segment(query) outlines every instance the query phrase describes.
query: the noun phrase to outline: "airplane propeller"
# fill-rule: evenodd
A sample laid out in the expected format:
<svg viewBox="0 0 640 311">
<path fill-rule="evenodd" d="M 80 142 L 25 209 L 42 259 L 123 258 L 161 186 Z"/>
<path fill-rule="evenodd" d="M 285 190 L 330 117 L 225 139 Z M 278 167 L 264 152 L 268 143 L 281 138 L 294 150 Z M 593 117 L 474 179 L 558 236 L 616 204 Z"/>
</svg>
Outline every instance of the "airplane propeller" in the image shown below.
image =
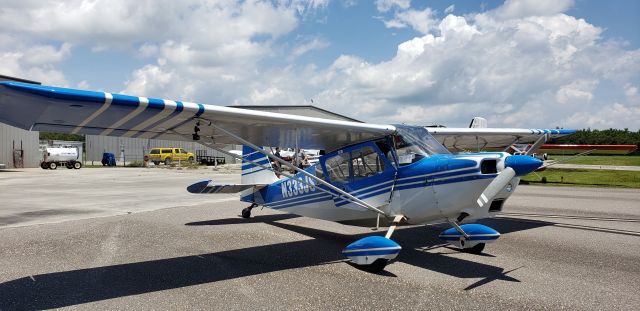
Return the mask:
<svg viewBox="0 0 640 311">
<path fill-rule="evenodd" d="M 515 176 L 523 176 L 538 169 L 544 162 L 532 156 L 526 155 L 512 155 L 505 158 L 505 167 L 491 183 L 484 190 L 477 200 L 477 204 L 481 207 L 488 203 L 490 203 L 497 194 L 504 189 Z"/>
</svg>

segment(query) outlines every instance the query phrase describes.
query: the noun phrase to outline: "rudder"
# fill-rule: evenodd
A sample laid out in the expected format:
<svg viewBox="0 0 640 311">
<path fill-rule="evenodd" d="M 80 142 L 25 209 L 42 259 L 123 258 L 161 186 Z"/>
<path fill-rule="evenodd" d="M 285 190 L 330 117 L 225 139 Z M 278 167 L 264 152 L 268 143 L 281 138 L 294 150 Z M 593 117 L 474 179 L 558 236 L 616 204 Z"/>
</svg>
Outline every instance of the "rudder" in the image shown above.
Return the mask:
<svg viewBox="0 0 640 311">
<path fill-rule="evenodd" d="M 261 167 L 245 160 L 249 160 L 262 166 L 271 167 L 270 161 L 268 157 L 248 146 L 243 146 L 242 159 L 243 157 L 242 165 L 241 184 L 269 184 L 278 180 L 278 178 L 273 171 Z"/>
</svg>

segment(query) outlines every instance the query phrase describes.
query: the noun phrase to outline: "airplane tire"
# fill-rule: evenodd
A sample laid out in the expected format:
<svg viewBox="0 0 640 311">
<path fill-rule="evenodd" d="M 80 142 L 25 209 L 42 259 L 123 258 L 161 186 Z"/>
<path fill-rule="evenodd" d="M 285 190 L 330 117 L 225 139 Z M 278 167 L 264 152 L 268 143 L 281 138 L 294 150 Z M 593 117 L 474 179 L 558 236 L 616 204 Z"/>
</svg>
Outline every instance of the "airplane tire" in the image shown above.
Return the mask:
<svg viewBox="0 0 640 311">
<path fill-rule="evenodd" d="M 463 251 L 470 253 L 479 255 L 480 254 L 483 252 L 486 243 L 480 243 L 470 248 L 463 249 L 465 250 Z"/>
<path fill-rule="evenodd" d="M 388 259 L 383 259 L 381 258 L 376 260 L 372 263 L 368 265 L 364 265 L 358 266 L 361 268 L 366 271 L 377 273 L 383 271 L 389 261 Z"/>
<path fill-rule="evenodd" d="M 80 169 L 82 167 L 82 163 L 80 162 L 74 162 L 73 167 L 75 169 Z"/>
<path fill-rule="evenodd" d="M 53 170 L 57 169 L 57 163 L 53 162 L 52 161 L 49 165 L 49 168 Z"/>
<path fill-rule="evenodd" d="M 251 209 L 247 208 L 244 208 L 242 211 L 242 217 L 245 218 L 250 218 L 251 214 Z"/>
</svg>

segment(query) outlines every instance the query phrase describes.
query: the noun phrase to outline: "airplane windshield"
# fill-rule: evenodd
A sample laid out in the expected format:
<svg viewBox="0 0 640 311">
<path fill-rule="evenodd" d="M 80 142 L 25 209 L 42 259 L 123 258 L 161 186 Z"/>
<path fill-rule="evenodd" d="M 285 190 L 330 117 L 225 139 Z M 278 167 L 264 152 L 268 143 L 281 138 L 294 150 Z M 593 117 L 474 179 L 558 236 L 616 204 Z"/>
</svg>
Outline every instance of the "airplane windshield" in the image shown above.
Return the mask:
<svg viewBox="0 0 640 311">
<path fill-rule="evenodd" d="M 397 133 L 394 139 L 395 148 L 398 159 L 399 165 L 405 165 L 417 162 L 421 159 L 436 154 L 450 154 L 450 152 L 432 136 L 428 132 L 424 127 L 401 125 L 395 125 Z"/>
</svg>

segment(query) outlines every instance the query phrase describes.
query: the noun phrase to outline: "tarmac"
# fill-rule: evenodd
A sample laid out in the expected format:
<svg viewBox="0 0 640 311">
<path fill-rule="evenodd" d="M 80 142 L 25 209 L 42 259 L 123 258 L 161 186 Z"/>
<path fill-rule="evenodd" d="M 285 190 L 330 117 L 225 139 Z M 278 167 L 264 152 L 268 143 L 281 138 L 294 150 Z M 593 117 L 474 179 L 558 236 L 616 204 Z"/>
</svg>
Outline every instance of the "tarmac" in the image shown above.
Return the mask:
<svg viewBox="0 0 640 311">
<path fill-rule="evenodd" d="M 637 287 L 640 281 L 640 191 L 627 189 L 519 186 L 504 207 L 501 217 L 481 221 L 503 233 L 498 241 L 487 246 L 481 255 L 462 253 L 443 244 L 436 236 L 446 227 L 441 225 L 400 227 L 392 238 L 404 247 L 398 259 L 379 274 L 362 271 L 348 264 L 340 254 L 341 248 L 362 237 L 385 232 L 279 213 L 268 209 L 255 209 L 251 220 L 237 216 L 245 205 L 230 195 L 192 195 L 183 190 L 189 183 L 211 178 L 220 182 L 237 182 L 240 176 L 205 170 L 183 170 L 120 168 L 79 169 L 0 171 L 0 310 L 73 309 L 217 309 L 233 310 L 422 309 L 540 310 L 544 309 L 599 310 L 636 309 L 640 302 Z"/>
</svg>

